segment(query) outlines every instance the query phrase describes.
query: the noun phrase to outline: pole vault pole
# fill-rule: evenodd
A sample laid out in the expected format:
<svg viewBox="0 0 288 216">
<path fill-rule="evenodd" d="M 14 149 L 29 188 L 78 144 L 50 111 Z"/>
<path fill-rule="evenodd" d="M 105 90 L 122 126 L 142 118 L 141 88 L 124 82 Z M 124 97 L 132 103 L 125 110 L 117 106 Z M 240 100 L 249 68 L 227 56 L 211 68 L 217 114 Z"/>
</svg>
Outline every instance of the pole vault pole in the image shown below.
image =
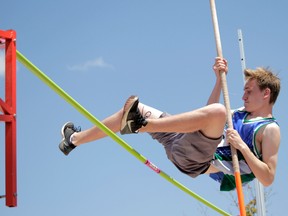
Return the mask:
<svg viewBox="0 0 288 216">
<path fill-rule="evenodd" d="M 186 187 L 168 175 L 139 153 L 113 132 L 100 121 L 96 118 L 75 100 L 54 82 L 46 75 L 26 58 L 17 50 L 16 52 L 18 61 L 22 64 L 35 75 L 67 102 L 71 105 L 80 113 L 100 129 L 131 154 L 136 157 L 139 161 L 143 163 L 154 171 L 169 182 L 183 191 L 208 207 L 214 210 L 220 214 L 226 216 L 230 216 L 230 214 L 224 211 L 203 198 Z"/>
<path fill-rule="evenodd" d="M 258 179 L 256 179 L 254 180 L 255 184 L 256 201 L 257 209 L 257 215 L 264 216 L 266 215 L 265 201 L 264 192 L 264 188 L 262 184 L 260 183 Z M 242 72 L 243 78 L 243 82 L 245 82 L 244 75 L 244 71 L 246 68 L 246 62 L 244 48 L 244 44 L 243 37 L 241 29 L 238 29 L 238 38 L 240 53 Z"/>
<path fill-rule="evenodd" d="M 231 145 L 230 144 L 231 149 L 233 165 L 234 173 L 236 184 L 237 194 L 240 213 L 241 216 L 246 216 L 244 197 L 242 187 L 239 164 L 237 153 L 237 150 Z M 215 0 L 210 0 L 210 5 L 211 11 L 214 30 L 216 44 L 217 56 L 223 58 L 221 42 L 217 14 L 215 2 Z M 231 113 L 230 102 L 228 91 L 226 76 L 226 73 L 223 71 L 220 72 L 221 77 L 221 81 L 224 100 L 225 105 L 227 112 L 227 118 L 228 128 L 232 129 L 233 128 L 232 117 L 230 113 Z"/>
</svg>

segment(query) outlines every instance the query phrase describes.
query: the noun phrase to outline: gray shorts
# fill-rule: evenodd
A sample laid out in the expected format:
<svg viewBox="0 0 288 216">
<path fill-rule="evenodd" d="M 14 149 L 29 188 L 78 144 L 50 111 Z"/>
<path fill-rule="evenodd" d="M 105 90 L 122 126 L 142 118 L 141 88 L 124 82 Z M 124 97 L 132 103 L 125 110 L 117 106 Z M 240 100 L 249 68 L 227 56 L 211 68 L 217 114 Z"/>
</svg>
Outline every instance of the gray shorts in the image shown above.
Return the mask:
<svg viewBox="0 0 288 216">
<path fill-rule="evenodd" d="M 218 145 L 222 141 L 222 136 L 216 139 L 212 139 L 207 137 L 200 131 L 189 133 L 150 133 L 151 137 L 156 140 L 164 146 L 168 159 L 182 172 L 194 178 L 201 174 L 206 172 L 210 166 L 211 161 Z M 165 112 L 161 117 L 169 116 Z"/>
</svg>

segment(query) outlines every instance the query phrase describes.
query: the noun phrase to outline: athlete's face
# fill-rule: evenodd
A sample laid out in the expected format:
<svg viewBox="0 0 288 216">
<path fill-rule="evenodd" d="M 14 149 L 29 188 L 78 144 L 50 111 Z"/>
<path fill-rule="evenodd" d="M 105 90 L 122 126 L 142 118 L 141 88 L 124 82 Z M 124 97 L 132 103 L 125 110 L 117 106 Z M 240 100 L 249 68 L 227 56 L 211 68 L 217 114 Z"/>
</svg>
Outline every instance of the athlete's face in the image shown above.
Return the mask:
<svg viewBox="0 0 288 216">
<path fill-rule="evenodd" d="M 265 90 L 261 91 L 258 85 L 257 84 L 256 80 L 252 79 L 254 80 L 248 80 L 245 85 L 244 89 L 244 93 L 242 99 L 244 102 L 245 110 L 249 112 L 253 112 L 259 110 L 263 106 L 264 102 L 265 94 Z"/>
</svg>

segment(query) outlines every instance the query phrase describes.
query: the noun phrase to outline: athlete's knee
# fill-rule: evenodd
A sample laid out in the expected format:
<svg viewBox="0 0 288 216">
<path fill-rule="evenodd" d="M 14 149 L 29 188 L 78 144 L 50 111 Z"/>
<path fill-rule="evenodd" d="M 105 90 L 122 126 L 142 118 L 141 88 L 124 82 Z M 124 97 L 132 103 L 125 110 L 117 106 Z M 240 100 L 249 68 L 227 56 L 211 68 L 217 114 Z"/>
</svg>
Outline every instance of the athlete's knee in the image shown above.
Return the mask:
<svg viewBox="0 0 288 216">
<path fill-rule="evenodd" d="M 226 116 L 227 114 L 226 109 L 224 105 L 219 103 L 215 103 L 210 105 L 209 106 L 209 116 L 214 119 L 225 122 L 226 120 Z"/>
</svg>

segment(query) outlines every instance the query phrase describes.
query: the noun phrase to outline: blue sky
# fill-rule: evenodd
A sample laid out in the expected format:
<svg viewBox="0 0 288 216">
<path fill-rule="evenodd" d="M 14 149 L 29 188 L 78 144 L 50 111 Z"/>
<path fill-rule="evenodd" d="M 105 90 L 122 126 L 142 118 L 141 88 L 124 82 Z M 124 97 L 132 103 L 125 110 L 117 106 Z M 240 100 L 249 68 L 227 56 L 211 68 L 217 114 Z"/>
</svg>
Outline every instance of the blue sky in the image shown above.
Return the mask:
<svg viewBox="0 0 288 216">
<path fill-rule="evenodd" d="M 53 1 L 5 1 L 1 3 L 0 30 L 13 29 L 17 31 L 17 49 L 88 110 L 100 120 L 120 109 L 128 96 L 136 93 L 142 102 L 173 114 L 190 110 L 205 105 L 214 83 L 212 67 L 216 51 L 209 1 L 150 1 L 127 0 L 119 1 L 100 1 L 96 0 L 70 1 L 65 0 Z M 174 215 L 218 215 L 214 211 L 207 208 L 153 172 L 109 138 L 81 146 L 66 157 L 57 149 L 60 138 L 60 129 L 65 122 L 70 120 L 84 129 L 89 128 L 92 124 L 24 67 L 17 62 L 18 182 L 18 208 L 5 208 L 5 199 L 0 199 L 0 214 L 7 216 L 90 215 L 132 215 Z M 223 51 L 223 55 L 229 60 L 229 73 L 227 79 L 232 108 L 240 107 L 243 87 L 237 32 L 240 28 L 243 33 L 247 67 L 269 66 L 278 73 L 282 81 L 282 89 L 273 113 L 282 127 L 282 139 L 275 182 L 271 187 L 265 189 L 269 194 L 267 204 L 268 215 L 282 215 L 286 209 L 287 179 L 287 125 L 285 108 L 288 76 L 287 50 L 288 46 L 287 13 L 288 2 L 284 1 L 244 1 L 216 1 Z M 179 172 L 167 159 L 163 147 L 145 134 L 120 137 L 168 174 L 195 192 L 224 210 L 236 216 L 237 210 L 229 193 L 219 192 L 219 185 L 207 176 L 203 176 L 193 179 Z M 0 164 L 0 195 L 5 194 L 4 179 L 4 138 L 0 142 Z M 4 86 L 3 67 L 3 49 L 0 53 L 0 83 Z M 0 124 L 1 138 L 4 136 L 4 124 Z M 4 87 L 0 87 L 0 96 L 4 99 Z M 244 189 L 247 200 L 250 193 Z"/>
</svg>

